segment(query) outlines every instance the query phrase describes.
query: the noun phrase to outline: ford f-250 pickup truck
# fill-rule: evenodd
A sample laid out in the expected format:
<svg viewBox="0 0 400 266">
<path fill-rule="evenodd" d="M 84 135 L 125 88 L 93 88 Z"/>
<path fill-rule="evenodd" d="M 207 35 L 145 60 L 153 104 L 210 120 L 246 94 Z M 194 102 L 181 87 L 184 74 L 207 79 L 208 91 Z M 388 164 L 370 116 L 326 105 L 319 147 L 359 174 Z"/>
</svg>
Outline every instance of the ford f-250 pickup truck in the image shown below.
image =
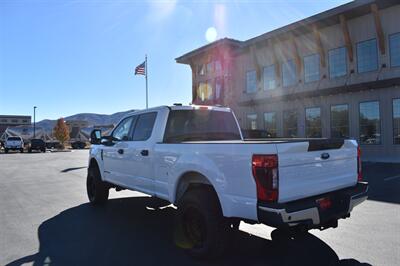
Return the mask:
<svg viewBox="0 0 400 266">
<path fill-rule="evenodd" d="M 234 227 L 238 228 L 238 222 L 262 223 L 277 228 L 279 232 L 302 232 L 312 229 L 324 229 L 337 226 L 338 219 L 349 217 L 354 207 L 367 199 L 368 183 L 362 182 L 360 154 L 356 140 L 330 139 L 288 139 L 244 140 L 233 112 L 229 108 L 202 106 L 165 106 L 135 112 L 122 119 L 109 136 L 102 136 L 100 130 L 94 130 L 91 135 L 91 145 L 87 181 L 87 191 L 90 202 L 94 204 L 103 204 L 107 201 L 110 188 L 135 190 L 163 199 L 177 206 L 176 231 L 180 233 L 184 242 L 178 245 L 185 247 L 191 255 L 198 257 L 208 257 L 220 254 L 226 245 L 227 237 Z"/>
</svg>

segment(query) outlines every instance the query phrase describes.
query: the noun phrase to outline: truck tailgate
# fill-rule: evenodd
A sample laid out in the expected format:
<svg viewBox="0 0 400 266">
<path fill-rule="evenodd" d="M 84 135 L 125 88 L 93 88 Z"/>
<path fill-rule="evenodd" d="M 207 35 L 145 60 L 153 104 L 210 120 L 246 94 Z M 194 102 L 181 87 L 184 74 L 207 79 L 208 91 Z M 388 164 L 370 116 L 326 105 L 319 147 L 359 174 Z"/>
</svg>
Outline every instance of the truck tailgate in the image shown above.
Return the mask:
<svg viewBox="0 0 400 266">
<path fill-rule="evenodd" d="M 357 182 L 357 143 L 353 140 L 341 140 L 317 139 L 307 141 L 283 143 L 276 144 L 277 146 L 279 171 L 279 202 L 283 203 L 324 193 L 355 185 Z"/>
</svg>

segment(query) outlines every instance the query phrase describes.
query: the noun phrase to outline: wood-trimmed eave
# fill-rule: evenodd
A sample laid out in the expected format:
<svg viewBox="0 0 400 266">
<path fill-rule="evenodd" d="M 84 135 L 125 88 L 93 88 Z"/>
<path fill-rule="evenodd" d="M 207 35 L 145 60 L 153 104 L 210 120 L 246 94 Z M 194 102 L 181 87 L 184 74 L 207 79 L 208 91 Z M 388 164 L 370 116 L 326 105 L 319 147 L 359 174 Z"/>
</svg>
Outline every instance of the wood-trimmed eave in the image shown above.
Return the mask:
<svg viewBox="0 0 400 266">
<path fill-rule="evenodd" d="M 346 93 L 376 89 L 381 89 L 394 86 L 400 86 L 400 77 L 399 77 L 389 79 L 373 81 L 348 85 L 341 86 L 309 91 L 302 91 L 295 93 L 288 94 L 277 96 L 271 97 L 267 97 L 242 101 L 237 104 L 240 106 L 244 106 L 263 105 L 280 101 L 294 100 L 303 98 L 325 96 L 342 93 Z"/>
</svg>

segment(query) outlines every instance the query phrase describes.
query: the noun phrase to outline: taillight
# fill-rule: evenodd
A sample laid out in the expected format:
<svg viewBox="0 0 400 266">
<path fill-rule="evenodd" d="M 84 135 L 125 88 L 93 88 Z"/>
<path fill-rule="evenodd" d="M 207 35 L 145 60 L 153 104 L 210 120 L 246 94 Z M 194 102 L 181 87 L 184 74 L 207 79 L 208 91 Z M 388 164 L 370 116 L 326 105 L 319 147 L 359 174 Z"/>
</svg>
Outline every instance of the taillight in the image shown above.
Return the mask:
<svg viewBox="0 0 400 266">
<path fill-rule="evenodd" d="M 258 200 L 263 201 L 278 201 L 278 188 L 279 184 L 278 165 L 278 159 L 277 155 L 253 155 L 252 160 L 252 170 L 253 176 L 256 182 L 257 194 Z"/>
<path fill-rule="evenodd" d="M 362 169 L 361 154 L 361 150 L 359 145 L 357 148 L 357 172 L 358 176 L 357 178 L 358 182 L 361 182 L 362 180 Z"/>
</svg>

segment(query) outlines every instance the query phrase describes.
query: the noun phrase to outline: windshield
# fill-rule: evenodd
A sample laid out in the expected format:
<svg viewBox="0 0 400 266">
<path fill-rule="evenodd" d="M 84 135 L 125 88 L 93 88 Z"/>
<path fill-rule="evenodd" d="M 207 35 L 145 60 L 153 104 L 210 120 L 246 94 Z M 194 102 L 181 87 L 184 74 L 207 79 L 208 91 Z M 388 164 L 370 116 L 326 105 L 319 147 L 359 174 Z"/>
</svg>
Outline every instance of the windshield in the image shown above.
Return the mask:
<svg viewBox="0 0 400 266">
<path fill-rule="evenodd" d="M 19 137 L 10 137 L 6 140 L 11 141 L 21 141 L 21 138 Z"/>
<path fill-rule="evenodd" d="M 174 110 L 170 112 L 167 124 L 164 138 L 164 142 L 197 141 L 222 140 L 240 140 L 241 138 L 237 124 L 232 113 L 229 112 L 206 110 Z"/>
</svg>

